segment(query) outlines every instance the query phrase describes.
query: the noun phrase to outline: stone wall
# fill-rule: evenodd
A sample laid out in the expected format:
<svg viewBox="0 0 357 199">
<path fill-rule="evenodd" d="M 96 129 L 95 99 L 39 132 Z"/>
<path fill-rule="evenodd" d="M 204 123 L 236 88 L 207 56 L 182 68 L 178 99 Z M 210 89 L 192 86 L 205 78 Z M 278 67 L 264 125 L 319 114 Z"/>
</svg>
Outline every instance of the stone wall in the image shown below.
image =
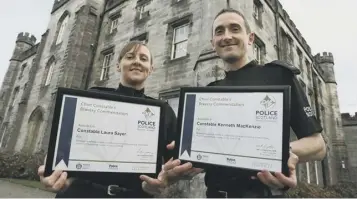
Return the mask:
<svg viewBox="0 0 357 199">
<path fill-rule="evenodd" d="M 343 130 L 345 134 L 345 139 L 348 153 L 349 161 L 345 163 L 347 168 L 350 172 L 351 177 L 350 180 L 354 182 L 357 182 L 357 144 L 356 146 L 357 140 L 357 114 L 356 112 L 354 116 L 352 116 L 348 113 L 344 113 L 341 115 L 342 119 Z"/>
<path fill-rule="evenodd" d="M 141 0 L 137 1 L 119 0 L 115 1 L 93 0 L 79 0 L 74 1 L 62 0 L 55 1 L 50 17 L 48 27 L 39 44 L 35 45 L 36 39 L 28 34 L 19 34 L 4 82 L 1 89 L 0 100 L 0 130 L 12 133 L 12 139 L 5 138 L 7 144 L 18 151 L 22 149 L 29 133 L 28 122 L 31 115 L 39 110 L 43 115 L 40 131 L 35 135 L 38 143 L 35 150 L 43 149 L 47 150 L 52 121 L 53 105 L 56 93 L 56 89 L 60 86 L 83 89 L 94 86 L 117 87 L 120 79 L 120 73 L 115 69 L 120 50 L 129 40 L 142 39 L 146 41 L 154 57 L 154 72 L 146 84 L 146 94 L 168 100 L 175 110 L 178 102 L 171 99 L 179 98 L 178 89 L 183 86 L 204 86 L 210 82 L 224 77 L 225 65 L 217 57 L 210 43 L 212 36 L 212 23 L 215 16 L 222 8 L 231 7 L 243 12 L 256 36 L 256 43 L 260 45 L 261 64 L 277 59 L 288 61 L 300 69 L 301 73 L 298 77 L 305 90 L 309 100 L 324 128 L 323 135 L 329 147 L 328 156 L 324 161 L 299 165 L 299 179 L 306 182 L 309 178 L 310 183 L 330 184 L 336 181 L 338 176 L 346 176 L 345 171 L 340 169 L 343 158 L 344 144 L 340 139 L 343 137 L 339 115 L 338 97 L 333 68 L 331 61 L 332 54 L 328 53 L 313 57 L 309 46 L 286 12 L 277 0 L 244 0 L 236 1 L 216 0 L 212 1 L 198 0 L 182 0 L 178 2 L 174 0 L 160 1 Z M 188 45 L 186 55 L 179 58 L 171 59 L 174 28 L 188 23 Z M 189 182 L 181 182 L 176 190 L 192 190 L 181 192 L 182 196 L 199 197 L 204 193 L 203 175 Z M 110 65 L 108 79 L 100 80 L 104 56 L 110 52 L 114 53 Z M 69 19 L 61 42 L 56 44 L 61 23 L 65 16 Z M 50 85 L 44 85 L 50 63 L 55 63 Z M 21 91 L 15 100 L 17 107 L 13 109 L 10 102 L 13 91 L 19 85 Z M 139 20 L 139 6 L 146 4 L 144 16 Z M 117 29 L 110 33 L 112 21 L 118 17 Z M 28 63 L 22 78 L 18 76 L 24 63 Z M 259 16 L 253 13 L 255 3 L 259 4 Z M 254 59 L 257 54 L 250 48 L 249 58 Z M 292 131 L 292 140 L 296 139 Z M 192 191 L 195 187 L 200 191 Z"/>
</svg>

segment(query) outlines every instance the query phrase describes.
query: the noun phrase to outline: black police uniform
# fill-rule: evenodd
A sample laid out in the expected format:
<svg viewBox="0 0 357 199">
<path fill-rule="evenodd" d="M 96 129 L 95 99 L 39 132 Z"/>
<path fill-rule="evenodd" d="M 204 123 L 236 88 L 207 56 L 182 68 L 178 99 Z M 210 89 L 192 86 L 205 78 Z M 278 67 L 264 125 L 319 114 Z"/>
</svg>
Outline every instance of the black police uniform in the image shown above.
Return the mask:
<svg viewBox="0 0 357 199">
<path fill-rule="evenodd" d="M 137 179 L 118 179 L 118 185 L 112 185 L 106 182 L 106 179 L 102 178 L 98 178 L 93 180 L 95 183 L 87 180 L 79 179 L 75 179 L 67 189 L 61 192 L 57 193 L 56 198 L 150 198 L 153 197 L 142 190 L 142 182 L 139 178 Z M 93 87 L 88 90 L 95 91 L 121 95 L 126 96 L 131 96 L 140 98 L 155 99 L 144 95 L 144 89 L 140 90 L 136 90 L 132 88 L 126 87 L 121 84 L 117 89 L 111 88 Z M 176 117 L 174 112 L 172 108 L 166 103 L 165 110 L 166 117 L 165 129 L 166 127 L 165 136 L 166 143 L 165 148 L 166 150 L 166 144 L 169 144 L 174 138 L 174 134 L 176 130 Z M 167 150 L 164 153 L 164 158 L 165 162 L 169 160 L 174 154 L 174 150 L 171 151 Z M 129 189 L 124 186 L 136 187 L 133 189 Z M 108 189 L 111 191 L 108 194 Z"/>
<path fill-rule="evenodd" d="M 226 72 L 226 76 L 224 79 L 213 82 L 206 86 L 250 86 L 273 85 L 291 85 L 291 118 L 290 125 L 299 139 L 309 136 L 315 133 L 319 133 L 323 130 L 315 117 L 309 104 L 305 93 L 295 76 L 301 72 L 297 68 L 281 61 L 276 61 L 263 65 L 258 65 L 254 60 L 243 67 L 235 71 Z M 269 188 L 258 179 L 252 180 L 250 176 L 256 176 L 257 172 L 246 171 L 237 169 L 222 169 L 215 167 L 206 170 L 205 181 L 207 188 L 206 194 L 208 198 L 233 197 L 274 197 Z"/>
</svg>

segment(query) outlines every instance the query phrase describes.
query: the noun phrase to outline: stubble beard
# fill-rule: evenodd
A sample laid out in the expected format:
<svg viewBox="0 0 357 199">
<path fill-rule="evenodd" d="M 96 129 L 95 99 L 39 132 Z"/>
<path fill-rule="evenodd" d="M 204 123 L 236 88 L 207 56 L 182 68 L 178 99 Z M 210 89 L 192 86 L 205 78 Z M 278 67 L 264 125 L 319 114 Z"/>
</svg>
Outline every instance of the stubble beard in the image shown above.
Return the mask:
<svg viewBox="0 0 357 199">
<path fill-rule="evenodd" d="M 233 64 L 239 61 L 239 57 L 237 56 L 227 56 L 229 57 L 225 57 L 223 60 L 229 64 Z"/>
</svg>

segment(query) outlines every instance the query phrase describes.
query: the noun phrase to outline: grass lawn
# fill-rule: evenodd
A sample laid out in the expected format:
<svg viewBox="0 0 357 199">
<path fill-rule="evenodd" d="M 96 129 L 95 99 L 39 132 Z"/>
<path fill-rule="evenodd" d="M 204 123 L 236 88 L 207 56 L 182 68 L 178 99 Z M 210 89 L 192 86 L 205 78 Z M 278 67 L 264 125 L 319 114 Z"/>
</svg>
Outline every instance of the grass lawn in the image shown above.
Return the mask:
<svg viewBox="0 0 357 199">
<path fill-rule="evenodd" d="M 45 190 L 46 191 L 44 187 L 39 181 L 35 181 L 22 179 L 3 178 L 0 178 L 0 180 L 7 181 L 13 183 L 18 184 L 29 187 L 36 188 L 43 190 Z"/>
</svg>

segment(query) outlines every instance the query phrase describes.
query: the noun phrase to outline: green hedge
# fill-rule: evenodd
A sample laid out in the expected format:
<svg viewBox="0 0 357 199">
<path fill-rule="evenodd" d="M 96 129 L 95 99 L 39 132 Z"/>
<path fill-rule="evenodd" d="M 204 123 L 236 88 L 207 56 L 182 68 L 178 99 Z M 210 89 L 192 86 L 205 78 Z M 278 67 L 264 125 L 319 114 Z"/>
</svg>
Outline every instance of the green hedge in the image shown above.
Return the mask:
<svg viewBox="0 0 357 199">
<path fill-rule="evenodd" d="M 42 165 L 44 160 L 45 154 L 44 152 L 38 152 L 34 154 L 31 154 L 22 152 L 0 151 L 0 178 L 13 178 L 20 179 L 35 180 L 39 180 L 39 178 L 37 172 L 39 166 Z"/>
<path fill-rule="evenodd" d="M 356 198 L 357 196 L 357 183 L 347 182 L 343 183 L 340 183 L 332 186 L 328 186 L 323 188 L 313 184 L 301 183 L 299 184 L 297 188 L 289 190 L 286 194 L 285 196 L 288 198 L 342 198 Z"/>
</svg>

